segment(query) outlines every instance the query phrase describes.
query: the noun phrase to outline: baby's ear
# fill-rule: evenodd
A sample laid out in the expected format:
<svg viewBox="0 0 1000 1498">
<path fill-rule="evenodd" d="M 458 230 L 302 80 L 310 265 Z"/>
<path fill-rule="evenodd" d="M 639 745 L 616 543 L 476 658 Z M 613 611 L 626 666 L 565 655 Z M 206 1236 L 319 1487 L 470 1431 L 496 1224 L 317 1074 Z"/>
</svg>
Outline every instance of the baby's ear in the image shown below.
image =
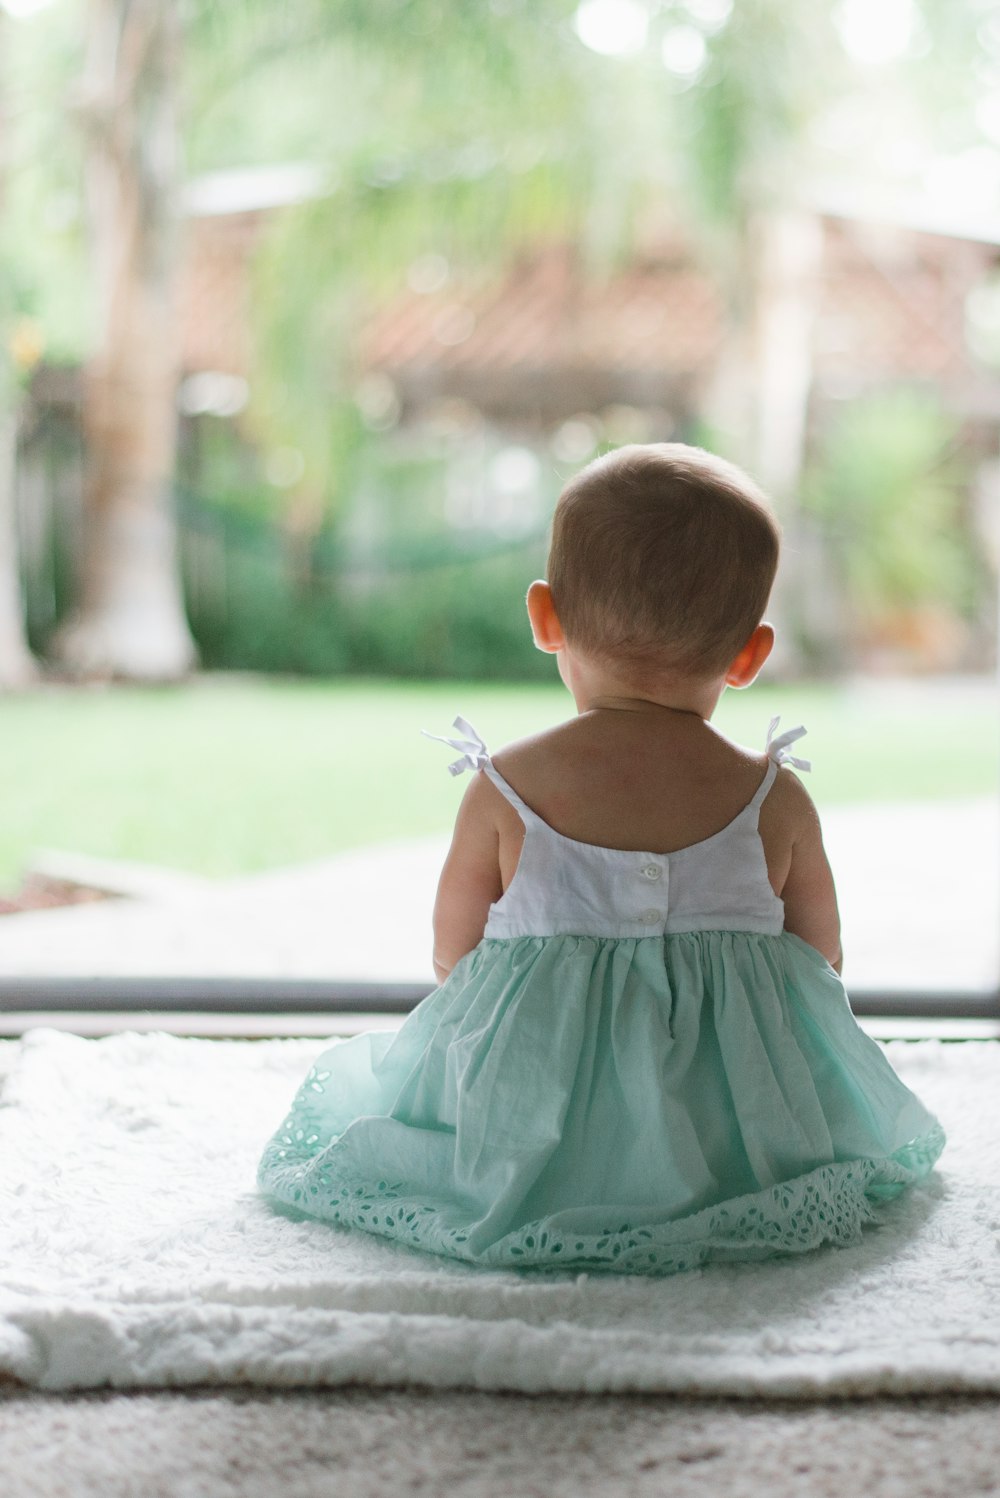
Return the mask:
<svg viewBox="0 0 1000 1498">
<path fill-rule="evenodd" d="M 763 622 L 755 630 L 746 644 L 732 662 L 726 676 L 726 684 L 738 688 L 747 687 L 753 682 L 772 651 L 775 637 L 774 629 L 769 623 Z"/>
<path fill-rule="evenodd" d="M 549 584 L 542 580 L 536 580 L 530 585 L 527 596 L 527 609 L 536 648 L 547 653 L 555 653 L 564 648 L 565 640 L 555 608 Z"/>
</svg>

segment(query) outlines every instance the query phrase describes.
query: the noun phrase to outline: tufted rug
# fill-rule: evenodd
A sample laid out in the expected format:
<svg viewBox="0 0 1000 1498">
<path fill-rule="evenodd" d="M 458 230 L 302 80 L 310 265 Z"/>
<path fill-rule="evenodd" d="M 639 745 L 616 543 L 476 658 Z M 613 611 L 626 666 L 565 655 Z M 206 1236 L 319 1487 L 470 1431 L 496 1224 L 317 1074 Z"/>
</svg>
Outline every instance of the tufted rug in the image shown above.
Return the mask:
<svg viewBox="0 0 1000 1498">
<path fill-rule="evenodd" d="M 485 1272 L 271 1209 L 253 1190 L 256 1159 L 323 1041 L 218 1042 L 129 1033 L 99 1042 L 38 1030 L 0 1048 L 0 1374 L 46 1390 L 240 1383 L 272 1386 L 398 1384 L 528 1391 L 648 1391 L 774 1397 L 1000 1391 L 1000 1043 L 893 1043 L 888 1054 L 899 1073 L 941 1119 L 950 1143 L 928 1183 L 883 1206 L 857 1246 L 760 1263 L 710 1267 L 665 1279 Z"/>
</svg>

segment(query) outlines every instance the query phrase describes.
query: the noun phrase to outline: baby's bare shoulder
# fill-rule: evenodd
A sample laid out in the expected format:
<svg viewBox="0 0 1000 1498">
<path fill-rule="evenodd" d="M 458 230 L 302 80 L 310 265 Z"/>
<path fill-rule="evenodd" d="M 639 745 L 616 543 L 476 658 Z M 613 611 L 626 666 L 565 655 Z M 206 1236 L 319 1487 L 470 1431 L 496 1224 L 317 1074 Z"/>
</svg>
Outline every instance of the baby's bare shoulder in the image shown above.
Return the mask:
<svg viewBox="0 0 1000 1498">
<path fill-rule="evenodd" d="M 819 831 L 819 820 L 817 811 L 807 788 L 791 768 L 782 765 L 778 771 L 775 781 L 761 808 L 760 823 L 762 831 L 780 828 L 797 840 L 802 836 Z"/>
<path fill-rule="evenodd" d="M 508 772 L 515 774 L 521 771 L 538 772 L 555 765 L 563 759 L 571 742 L 571 737 L 567 731 L 571 725 L 561 724 L 556 727 L 544 730 L 509 743 L 492 756 L 494 766 L 505 778 L 509 778 Z"/>
<path fill-rule="evenodd" d="M 569 725 L 560 725 L 509 744 L 493 757 L 494 767 L 517 795 L 546 820 L 561 821 L 573 817 L 580 795 L 580 777 L 586 774 L 587 755 L 581 753 L 580 735 L 568 733 Z"/>
</svg>

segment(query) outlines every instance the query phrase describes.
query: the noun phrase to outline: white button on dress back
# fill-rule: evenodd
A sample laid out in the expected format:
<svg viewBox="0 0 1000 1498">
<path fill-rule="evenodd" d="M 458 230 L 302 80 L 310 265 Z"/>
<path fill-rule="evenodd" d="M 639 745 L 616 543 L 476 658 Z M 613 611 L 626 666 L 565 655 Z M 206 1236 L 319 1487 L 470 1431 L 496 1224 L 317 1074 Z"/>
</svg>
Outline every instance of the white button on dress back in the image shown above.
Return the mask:
<svg viewBox="0 0 1000 1498">
<path fill-rule="evenodd" d="M 658 865 L 650 863 L 643 867 L 641 871 L 643 876 L 650 881 L 656 881 L 660 879 L 662 875 L 662 869 Z"/>
<path fill-rule="evenodd" d="M 661 912 L 651 908 L 644 911 L 641 916 L 641 921 L 646 924 L 651 924 L 658 923 L 662 920 Z"/>
</svg>

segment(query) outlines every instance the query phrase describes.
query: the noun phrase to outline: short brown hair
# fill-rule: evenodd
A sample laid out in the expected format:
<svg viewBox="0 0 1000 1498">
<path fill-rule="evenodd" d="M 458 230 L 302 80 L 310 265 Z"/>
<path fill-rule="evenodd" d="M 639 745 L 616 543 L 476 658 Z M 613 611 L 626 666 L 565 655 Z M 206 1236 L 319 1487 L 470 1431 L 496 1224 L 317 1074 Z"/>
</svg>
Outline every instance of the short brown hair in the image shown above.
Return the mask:
<svg viewBox="0 0 1000 1498">
<path fill-rule="evenodd" d="M 624 664 L 634 670 L 672 670 L 705 677 L 727 669 L 762 619 L 777 567 L 781 532 L 763 493 L 739 468 L 699 448 L 673 443 L 624 446 L 593 461 L 569 482 L 557 503 L 547 572 L 554 603 L 566 641 L 588 654 Z"/>
</svg>

